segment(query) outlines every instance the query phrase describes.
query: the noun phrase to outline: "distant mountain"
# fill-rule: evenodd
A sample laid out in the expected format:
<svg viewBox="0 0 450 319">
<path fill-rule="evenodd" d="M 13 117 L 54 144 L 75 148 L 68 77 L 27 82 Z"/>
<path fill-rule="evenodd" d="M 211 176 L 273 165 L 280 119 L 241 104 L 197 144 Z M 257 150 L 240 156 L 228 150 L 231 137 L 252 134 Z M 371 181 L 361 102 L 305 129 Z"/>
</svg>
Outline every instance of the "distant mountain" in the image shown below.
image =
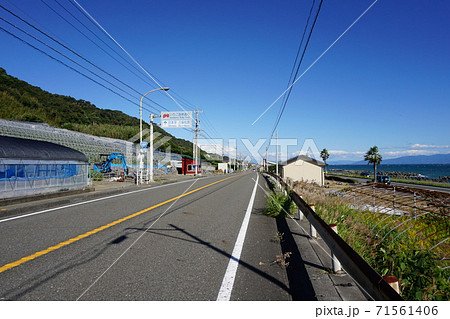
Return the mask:
<svg viewBox="0 0 450 319">
<path fill-rule="evenodd" d="M 381 163 L 386 165 L 405 164 L 450 164 L 450 154 L 437 154 L 433 155 L 427 155 L 407 156 L 391 159 L 383 159 Z M 352 164 L 357 165 L 363 165 L 368 163 L 365 161 L 359 161 Z"/>
<path fill-rule="evenodd" d="M 427 155 L 409 156 L 401 157 L 393 159 L 387 159 L 382 161 L 382 164 L 450 164 L 450 154 L 437 154 L 433 155 Z"/>
</svg>

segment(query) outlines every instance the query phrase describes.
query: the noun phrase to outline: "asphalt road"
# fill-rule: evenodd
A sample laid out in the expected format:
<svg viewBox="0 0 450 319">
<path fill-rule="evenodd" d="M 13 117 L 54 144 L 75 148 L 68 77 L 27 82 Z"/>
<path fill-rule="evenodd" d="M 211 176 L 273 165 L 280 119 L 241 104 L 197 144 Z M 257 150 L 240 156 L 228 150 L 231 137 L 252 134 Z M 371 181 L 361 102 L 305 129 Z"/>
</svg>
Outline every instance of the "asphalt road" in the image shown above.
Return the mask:
<svg viewBox="0 0 450 319">
<path fill-rule="evenodd" d="M 0 222 L 0 300 L 217 300 L 221 290 L 232 300 L 291 300 L 285 270 L 273 263 L 280 251 L 275 220 L 262 215 L 265 200 L 263 191 L 266 187 L 264 180 L 260 175 L 256 186 L 257 173 L 252 172 L 247 174 L 203 178 L 149 188 L 104 199 L 18 218 L 3 218 Z M 235 248 L 240 232 L 246 230 L 243 243 Z M 237 265 L 235 252 L 240 247 L 241 254 Z M 238 266 L 233 276 L 233 264 Z M 244 227 L 246 218 L 247 214 L 248 227 Z"/>
</svg>

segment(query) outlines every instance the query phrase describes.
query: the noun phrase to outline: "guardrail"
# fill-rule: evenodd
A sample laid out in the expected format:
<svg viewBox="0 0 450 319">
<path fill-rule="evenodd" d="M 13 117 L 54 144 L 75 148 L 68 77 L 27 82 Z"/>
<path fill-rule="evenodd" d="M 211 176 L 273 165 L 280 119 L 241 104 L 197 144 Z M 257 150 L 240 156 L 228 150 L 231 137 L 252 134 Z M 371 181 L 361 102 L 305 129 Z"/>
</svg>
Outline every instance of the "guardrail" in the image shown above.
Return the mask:
<svg viewBox="0 0 450 319">
<path fill-rule="evenodd" d="M 296 192 L 290 192 L 293 201 L 302 213 L 329 247 L 332 253 L 340 262 L 345 271 L 375 300 L 403 301 L 404 299 L 359 255 L 330 227 L 325 223 L 303 199 Z M 289 186 L 278 176 L 273 174 L 268 174 L 277 179 L 285 190 L 289 190 Z"/>
</svg>

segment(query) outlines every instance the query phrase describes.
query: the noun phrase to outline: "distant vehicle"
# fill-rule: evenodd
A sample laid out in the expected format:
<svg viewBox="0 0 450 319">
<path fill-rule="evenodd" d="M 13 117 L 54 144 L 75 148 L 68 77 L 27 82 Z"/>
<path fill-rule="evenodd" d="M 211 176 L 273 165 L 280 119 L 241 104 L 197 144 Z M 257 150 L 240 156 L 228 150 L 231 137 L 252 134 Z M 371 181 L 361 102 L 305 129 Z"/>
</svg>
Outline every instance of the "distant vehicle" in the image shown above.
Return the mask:
<svg viewBox="0 0 450 319">
<path fill-rule="evenodd" d="M 371 176 L 370 175 L 370 173 L 368 172 L 364 172 L 360 173 L 360 176 L 367 177 Z"/>
<path fill-rule="evenodd" d="M 391 183 L 390 177 L 387 175 L 377 175 L 377 183 L 389 184 L 388 185 Z"/>
<path fill-rule="evenodd" d="M 94 164 L 94 171 L 97 171 L 103 173 L 109 173 L 112 171 L 111 166 L 113 160 L 116 159 L 120 159 L 122 163 L 122 166 L 124 170 L 124 175 L 128 175 L 128 168 L 124 154 L 120 153 L 113 153 L 109 154 L 100 154 L 100 156 L 104 157 L 108 157 L 107 159 L 101 162 L 97 163 Z"/>
</svg>

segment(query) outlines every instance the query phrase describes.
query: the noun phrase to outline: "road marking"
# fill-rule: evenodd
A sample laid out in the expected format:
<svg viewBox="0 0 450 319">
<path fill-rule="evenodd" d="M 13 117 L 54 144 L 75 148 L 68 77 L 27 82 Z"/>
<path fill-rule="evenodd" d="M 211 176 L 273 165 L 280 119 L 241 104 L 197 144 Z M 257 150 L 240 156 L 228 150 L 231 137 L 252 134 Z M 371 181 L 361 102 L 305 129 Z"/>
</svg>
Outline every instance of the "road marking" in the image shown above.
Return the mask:
<svg viewBox="0 0 450 319">
<path fill-rule="evenodd" d="M 56 245 L 22 258 L 14 262 L 6 264 L 0 268 L 0 273 L 12 268 L 16 267 L 24 263 L 54 251 L 97 233 L 104 230 L 145 213 L 154 209 L 181 198 L 196 192 L 203 189 L 227 180 L 241 175 L 234 175 L 209 184 L 198 188 L 155 205 L 122 218 L 100 227 L 60 243 Z"/>
<path fill-rule="evenodd" d="M 218 294 L 217 301 L 229 301 L 231 296 L 232 291 L 241 254 L 251 214 L 253 207 L 254 202 L 259 178 L 259 174 L 258 174 L 248 206 L 246 212 L 242 225 L 240 230 L 226 271 L 223 279 L 221 287 Z"/>
<path fill-rule="evenodd" d="M 192 180 L 185 180 L 187 181 L 183 181 L 161 185 L 149 188 L 142 189 L 128 192 L 99 198 L 78 203 L 71 204 L 63 206 L 53 208 L 36 212 L 18 216 L 7 218 L 0 220 L 0 224 L 1 223 L 13 220 L 32 216 L 57 210 L 73 207 L 94 202 L 113 198 L 127 195 L 144 191 L 147 191 L 155 189 L 169 186 L 177 184 L 185 183 L 190 181 Z"/>
<path fill-rule="evenodd" d="M 126 252 L 132 248 L 140 239 L 143 236 L 148 232 L 153 225 L 157 223 L 159 219 L 167 213 L 177 202 L 179 198 L 177 200 L 173 201 L 171 205 L 149 226 L 146 230 L 142 232 L 140 236 L 127 248 L 125 250 L 101 275 L 97 277 L 94 281 L 76 300 L 77 301 L 78 301 L 96 284 L 119 260 L 120 259 L 124 256 Z M 182 195 L 186 193 L 198 180 L 197 178 L 182 194 Z"/>
</svg>

